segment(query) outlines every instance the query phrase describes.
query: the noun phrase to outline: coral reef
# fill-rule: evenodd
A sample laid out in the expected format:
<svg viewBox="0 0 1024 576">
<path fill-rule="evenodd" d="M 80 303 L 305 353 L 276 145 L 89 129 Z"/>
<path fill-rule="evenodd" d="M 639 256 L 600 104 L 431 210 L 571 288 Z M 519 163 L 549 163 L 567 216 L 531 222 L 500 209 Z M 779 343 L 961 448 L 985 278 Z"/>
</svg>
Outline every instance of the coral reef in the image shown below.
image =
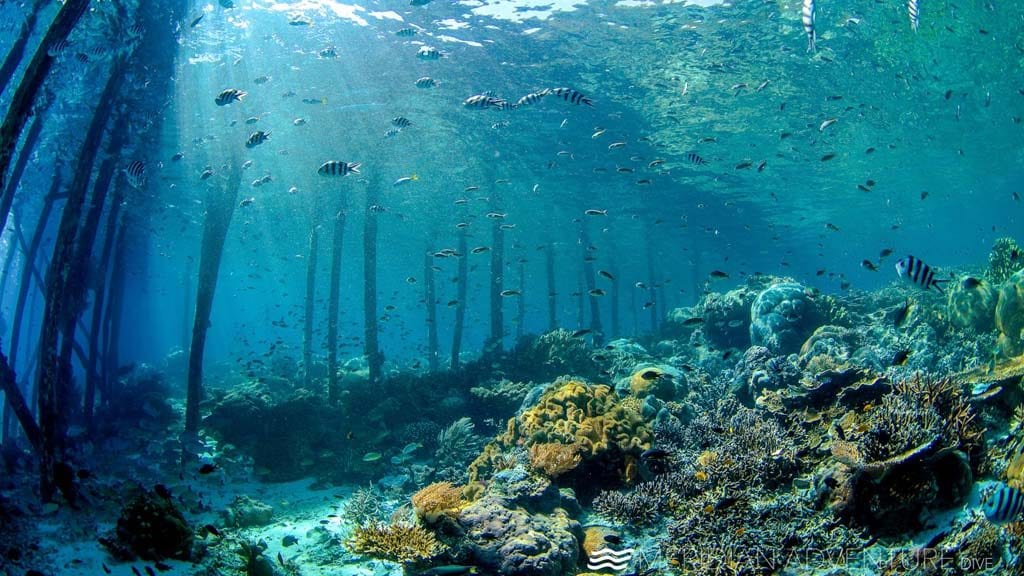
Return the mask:
<svg viewBox="0 0 1024 576">
<path fill-rule="evenodd" d="M 239 548 L 235 551 L 241 558 L 243 562 L 242 570 L 248 576 L 273 576 L 275 573 L 273 561 L 263 554 L 268 547 L 266 543 L 261 541 L 253 543 L 243 541 L 239 544 Z"/>
<path fill-rule="evenodd" d="M 513 382 L 506 379 L 492 380 L 481 385 L 471 388 L 470 392 L 481 406 L 488 411 L 501 414 L 507 414 L 513 411 L 521 404 L 535 384 L 531 382 Z"/>
<path fill-rule="evenodd" d="M 383 512 L 383 504 L 380 493 L 371 486 L 358 488 L 346 501 L 342 511 L 342 518 L 354 525 L 363 525 L 373 521 L 379 520 Z"/>
<path fill-rule="evenodd" d="M 1008 278 L 999 289 L 999 296 L 995 311 L 995 322 L 1000 334 L 997 341 L 998 350 L 1005 358 L 1024 354 L 1024 270 L 1020 270 Z"/>
<path fill-rule="evenodd" d="M 447 482 L 439 482 L 427 486 L 412 495 L 411 502 L 417 517 L 430 524 L 437 522 L 440 517 L 457 512 L 462 503 L 462 489 Z"/>
<path fill-rule="evenodd" d="M 533 444 L 529 449 L 529 456 L 531 468 L 540 472 L 551 478 L 555 478 L 576 468 L 582 462 L 579 445 L 568 445 L 555 442 L 553 443 L 541 443 Z"/>
<path fill-rule="evenodd" d="M 800 370 L 785 357 L 773 356 L 767 348 L 762 346 L 753 346 L 748 348 L 734 369 L 730 387 L 734 394 L 746 405 L 751 406 L 756 398 L 765 390 L 775 390 L 796 384 L 800 376 Z"/>
<path fill-rule="evenodd" d="M 995 318 L 995 310 L 999 292 L 987 281 L 971 278 L 951 283 L 947 290 L 947 309 L 950 321 L 956 326 L 982 332 L 993 330 Z"/>
<path fill-rule="evenodd" d="M 732 348 L 745 348 L 750 345 L 751 307 L 757 296 L 759 290 L 749 286 L 744 286 L 722 294 L 716 293 L 709 293 L 702 300 L 703 315 L 703 330 L 708 340 L 717 347 L 725 349 Z"/>
<path fill-rule="evenodd" d="M 1015 240 L 1010 237 L 1003 237 L 996 240 L 988 258 L 988 269 L 985 276 L 991 283 L 996 284 L 1002 283 L 1015 273 L 1024 268 L 1024 252 Z"/>
<path fill-rule="evenodd" d="M 572 380 L 566 380 L 551 386 L 540 398 L 538 403 L 508 421 L 507 430 L 490 443 L 470 466 L 470 478 L 474 481 L 482 479 L 497 468 L 503 454 L 516 447 L 528 448 L 536 444 L 556 443 L 575 447 L 582 460 L 581 469 L 589 466 L 588 471 L 601 477 L 619 477 L 628 480 L 635 472 L 635 457 L 650 445 L 651 435 L 649 426 L 636 412 L 625 409 L 620 403 L 611 388 L 605 385 L 592 385 Z"/>
<path fill-rule="evenodd" d="M 251 498 L 245 495 L 238 495 L 223 513 L 226 524 L 230 526 L 244 527 L 263 526 L 272 523 L 274 510 L 272 506 Z"/>
<path fill-rule="evenodd" d="M 169 493 L 165 487 L 159 485 L 154 491 L 142 491 L 124 507 L 118 520 L 113 537 L 108 536 L 100 538 L 100 542 L 116 557 L 125 560 L 132 560 L 136 557 L 146 560 L 161 560 L 169 558 L 187 560 L 191 557 L 193 537 L 191 528 L 182 514 L 174 504 Z"/>
<path fill-rule="evenodd" d="M 673 400 L 676 396 L 685 394 L 685 377 L 672 367 L 666 366 L 651 365 L 638 367 L 629 378 L 629 391 L 633 396 L 641 398 L 652 395 L 659 399 L 668 401 Z"/>
<path fill-rule="evenodd" d="M 435 454 L 437 469 L 435 473 L 438 479 L 459 483 L 463 483 L 467 480 L 466 466 L 478 452 L 483 440 L 474 433 L 475 426 L 470 418 L 462 417 L 437 434 L 437 448 Z"/>
<path fill-rule="evenodd" d="M 759 294 L 751 306 L 750 344 L 767 347 L 773 354 L 786 354 L 796 352 L 817 326 L 820 318 L 813 295 L 809 290 L 797 283 L 783 282 L 771 286 Z"/>
<path fill-rule="evenodd" d="M 430 531 L 418 525 L 398 522 L 388 524 L 374 522 L 369 524 L 355 527 L 346 544 L 351 550 L 357 553 L 379 559 L 402 563 L 408 563 L 426 560 L 438 555 L 443 551 L 444 547 Z"/>
</svg>

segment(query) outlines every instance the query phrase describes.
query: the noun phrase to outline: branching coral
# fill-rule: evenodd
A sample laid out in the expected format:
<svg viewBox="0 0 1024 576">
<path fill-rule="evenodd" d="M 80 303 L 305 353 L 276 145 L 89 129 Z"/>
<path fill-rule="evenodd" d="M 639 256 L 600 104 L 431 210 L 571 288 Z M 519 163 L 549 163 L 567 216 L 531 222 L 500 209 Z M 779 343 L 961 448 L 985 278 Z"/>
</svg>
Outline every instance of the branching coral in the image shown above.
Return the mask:
<svg viewBox="0 0 1024 576">
<path fill-rule="evenodd" d="M 360 526 L 355 529 L 347 543 L 348 547 L 357 553 L 379 559 L 405 563 L 428 559 L 440 553 L 443 547 L 431 532 L 418 525 L 399 523 L 386 524 L 375 522 L 364 526 Z"/>
<path fill-rule="evenodd" d="M 429 523 L 435 522 L 442 516 L 457 511 L 462 502 L 462 489 L 447 482 L 440 482 L 429 485 L 412 495 L 411 501 L 417 516 Z"/>
<path fill-rule="evenodd" d="M 437 476 L 442 479 L 460 482 L 465 480 L 465 466 L 477 453 L 482 440 L 479 436 L 474 433 L 474 425 L 470 418 L 463 417 L 453 423 L 438 434 L 437 439 L 438 447 L 435 453 L 438 471 Z"/>
<path fill-rule="evenodd" d="M 645 525 L 655 522 L 669 509 L 672 498 L 680 498 L 692 494 L 692 488 L 695 484 L 692 475 L 680 473 L 657 477 L 651 481 L 642 483 L 627 491 L 603 491 L 595 499 L 593 505 L 595 512 L 615 522 L 632 525 Z"/>
<path fill-rule="evenodd" d="M 378 520 L 383 510 L 383 506 L 379 494 L 371 485 L 354 491 L 342 508 L 342 517 L 356 526 L 363 525 L 369 522 Z"/>
</svg>

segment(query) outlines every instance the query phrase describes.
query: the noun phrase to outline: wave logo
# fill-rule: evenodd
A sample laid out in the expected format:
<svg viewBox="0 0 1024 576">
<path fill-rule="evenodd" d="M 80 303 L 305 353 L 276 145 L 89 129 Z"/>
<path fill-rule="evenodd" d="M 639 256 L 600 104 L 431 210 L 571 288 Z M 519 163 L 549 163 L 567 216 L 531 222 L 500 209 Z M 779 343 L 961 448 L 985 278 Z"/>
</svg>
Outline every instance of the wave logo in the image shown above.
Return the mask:
<svg viewBox="0 0 1024 576">
<path fill-rule="evenodd" d="M 602 548 L 590 555 L 587 565 L 589 570 L 600 570 L 609 569 L 618 572 L 627 568 L 633 556 L 634 550 L 632 547 L 617 551 L 609 548 Z"/>
</svg>

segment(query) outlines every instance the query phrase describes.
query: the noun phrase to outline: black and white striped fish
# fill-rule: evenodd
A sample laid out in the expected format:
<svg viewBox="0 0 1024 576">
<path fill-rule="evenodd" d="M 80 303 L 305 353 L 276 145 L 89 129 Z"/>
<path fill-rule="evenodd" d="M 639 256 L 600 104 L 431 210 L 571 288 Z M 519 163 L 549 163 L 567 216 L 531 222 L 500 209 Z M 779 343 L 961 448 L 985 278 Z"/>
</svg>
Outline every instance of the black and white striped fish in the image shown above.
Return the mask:
<svg viewBox="0 0 1024 576">
<path fill-rule="evenodd" d="M 697 165 L 705 165 L 709 163 L 705 159 L 695 152 L 686 152 L 685 156 L 686 160 L 692 164 Z"/>
<path fill-rule="evenodd" d="M 901 259 L 895 265 L 898 276 L 927 290 L 933 287 L 941 293 L 943 292 L 940 283 L 948 281 L 935 279 L 935 270 L 916 257 L 909 255 Z"/>
<path fill-rule="evenodd" d="M 540 102 L 543 97 L 549 92 L 546 91 L 539 92 L 532 92 L 522 97 L 516 102 L 515 107 L 519 107 L 524 106 L 533 105 Z"/>
<path fill-rule="evenodd" d="M 1014 522 L 1024 520 L 1022 516 L 1024 512 L 1024 493 L 1020 490 L 1002 483 L 999 488 L 982 506 L 985 515 L 989 521 L 997 524 Z"/>
<path fill-rule="evenodd" d="M 247 94 L 246 92 L 238 89 L 230 88 L 219 93 L 214 102 L 219 106 L 224 106 L 243 99 Z"/>
<path fill-rule="evenodd" d="M 145 163 L 139 160 L 134 160 L 127 165 L 128 166 L 124 169 L 127 180 L 131 186 L 137 189 L 143 188 L 146 182 L 146 167 Z"/>
<path fill-rule="evenodd" d="M 908 14 L 912 30 L 917 33 L 919 26 L 919 0 L 908 0 L 907 6 L 908 10 Z"/>
<path fill-rule="evenodd" d="M 484 94 L 479 94 L 467 98 L 463 103 L 464 107 L 479 109 L 492 108 L 505 109 L 509 107 L 509 103 L 502 99 Z"/>
<path fill-rule="evenodd" d="M 435 48 L 428 46 L 423 46 L 419 48 L 416 56 L 420 59 L 429 61 L 441 59 L 442 53 Z"/>
<path fill-rule="evenodd" d="M 421 77 L 414 82 L 415 86 L 419 88 L 430 88 L 438 86 L 438 82 L 430 77 Z"/>
<path fill-rule="evenodd" d="M 412 122 L 404 116 L 399 116 L 392 119 L 391 122 L 392 125 L 399 128 L 405 128 L 411 126 Z"/>
<path fill-rule="evenodd" d="M 410 27 L 405 27 L 407 28 L 402 28 L 395 32 L 396 36 L 403 37 L 412 37 L 417 34 L 417 30 Z"/>
<path fill-rule="evenodd" d="M 257 131 L 252 133 L 249 137 L 246 142 L 246 148 L 253 148 L 265 142 L 269 139 L 270 133 L 262 131 Z"/>
<path fill-rule="evenodd" d="M 814 52 L 816 35 L 815 30 L 815 0 L 803 0 L 801 16 L 803 28 L 808 39 L 808 52 Z"/>
<path fill-rule="evenodd" d="M 61 55 L 67 48 L 69 44 L 66 39 L 62 39 L 58 41 L 53 43 L 48 47 L 47 52 L 48 56 L 55 58 Z"/>
<path fill-rule="evenodd" d="M 566 87 L 560 87 L 558 88 L 548 89 L 544 90 L 542 95 L 552 94 L 560 97 L 564 100 L 576 104 L 584 104 L 593 108 L 593 101 L 575 89 Z"/>
<path fill-rule="evenodd" d="M 360 174 L 359 169 L 362 163 L 352 163 L 336 160 L 332 160 L 326 162 L 319 167 L 318 174 L 324 176 L 345 176 L 351 173 Z"/>
</svg>

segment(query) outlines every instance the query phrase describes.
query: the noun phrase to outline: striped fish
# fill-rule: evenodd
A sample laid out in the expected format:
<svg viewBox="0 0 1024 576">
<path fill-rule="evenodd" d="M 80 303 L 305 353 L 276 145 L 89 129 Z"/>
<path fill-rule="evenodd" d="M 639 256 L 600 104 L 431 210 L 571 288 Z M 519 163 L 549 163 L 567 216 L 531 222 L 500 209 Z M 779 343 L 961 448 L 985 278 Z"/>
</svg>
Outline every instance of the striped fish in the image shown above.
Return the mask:
<svg viewBox="0 0 1024 576">
<path fill-rule="evenodd" d="M 506 109 L 510 106 L 509 103 L 502 99 L 484 94 L 479 94 L 467 98 L 463 103 L 464 107 L 470 108 L 481 109 L 489 108 L 493 107 L 499 109 Z"/>
<path fill-rule="evenodd" d="M 418 32 L 413 28 L 408 27 L 397 30 L 395 34 L 400 37 L 406 37 L 406 38 L 415 36 Z"/>
<path fill-rule="evenodd" d="M 935 279 L 935 270 L 919 259 L 909 255 L 897 262 L 895 266 L 899 277 L 915 284 L 926 290 L 933 287 L 941 293 L 943 292 L 940 283 L 948 281 Z"/>
<path fill-rule="evenodd" d="M 997 524 L 1013 522 L 1021 520 L 1024 512 L 1024 494 L 1019 489 L 1003 484 L 983 505 L 983 511 L 988 520 Z"/>
<path fill-rule="evenodd" d="M 695 152 L 686 152 L 685 156 L 686 160 L 692 164 L 697 165 L 705 165 L 709 163 L 705 159 Z"/>
<path fill-rule="evenodd" d="M 219 106 L 224 106 L 243 99 L 248 93 L 238 89 L 230 88 L 219 93 L 214 102 Z"/>
<path fill-rule="evenodd" d="M 440 59 L 442 55 L 437 49 L 429 46 L 423 46 L 419 48 L 416 57 L 422 60 L 426 60 L 431 61 Z"/>
<path fill-rule="evenodd" d="M 253 148 L 265 142 L 269 139 L 270 133 L 262 131 L 256 131 L 251 134 L 247 140 L 245 144 L 247 148 Z"/>
<path fill-rule="evenodd" d="M 564 100 L 576 104 L 584 104 L 593 108 L 593 101 L 575 89 L 566 87 L 558 87 L 560 88 L 548 89 L 542 91 L 541 95 L 553 94 L 560 97 Z"/>
<path fill-rule="evenodd" d="M 405 128 L 411 126 L 412 122 L 404 116 L 400 116 L 392 119 L 391 122 L 392 125 L 399 128 Z"/>
<path fill-rule="evenodd" d="M 541 92 L 532 92 L 522 97 L 516 102 L 515 107 L 525 106 L 532 105 L 539 103 L 541 100 L 547 93 L 545 90 Z"/>
<path fill-rule="evenodd" d="M 802 9 L 802 24 L 808 39 L 808 52 L 815 52 L 815 4 L 814 0 L 803 0 Z"/>
<path fill-rule="evenodd" d="M 917 33 L 919 26 L 919 0 L 908 0 L 907 6 L 908 10 L 908 14 L 912 30 Z"/>
<path fill-rule="evenodd" d="M 126 175 L 126 178 L 131 186 L 137 189 L 140 189 L 144 187 L 146 180 L 146 166 L 144 162 L 137 160 L 132 160 L 124 170 Z"/>
<path fill-rule="evenodd" d="M 318 174 L 324 176 L 345 176 L 351 173 L 360 174 L 359 169 L 362 163 L 350 163 L 336 160 L 332 160 L 326 162 L 319 167 Z"/>
<path fill-rule="evenodd" d="M 438 82 L 430 77 L 421 77 L 414 82 L 415 86 L 419 88 L 430 88 L 438 86 Z"/>
</svg>

